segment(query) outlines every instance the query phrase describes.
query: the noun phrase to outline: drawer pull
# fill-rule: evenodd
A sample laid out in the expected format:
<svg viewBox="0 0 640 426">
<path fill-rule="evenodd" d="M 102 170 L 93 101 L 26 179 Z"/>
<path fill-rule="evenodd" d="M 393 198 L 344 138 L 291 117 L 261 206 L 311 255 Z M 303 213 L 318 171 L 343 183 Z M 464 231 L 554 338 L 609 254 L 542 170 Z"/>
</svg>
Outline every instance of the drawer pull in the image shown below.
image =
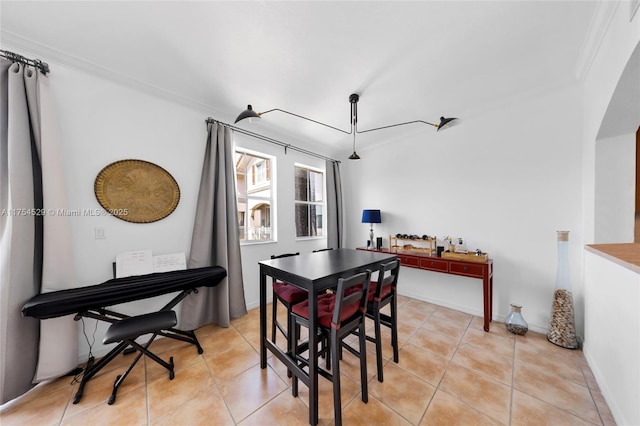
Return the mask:
<svg viewBox="0 0 640 426">
<path fill-rule="evenodd" d="M 433 260 L 431 263 L 431 267 L 435 267 L 435 263 Z"/>
<path fill-rule="evenodd" d="M 465 272 L 468 272 L 469 268 L 468 266 L 464 266 L 463 269 Z"/>
</svg>

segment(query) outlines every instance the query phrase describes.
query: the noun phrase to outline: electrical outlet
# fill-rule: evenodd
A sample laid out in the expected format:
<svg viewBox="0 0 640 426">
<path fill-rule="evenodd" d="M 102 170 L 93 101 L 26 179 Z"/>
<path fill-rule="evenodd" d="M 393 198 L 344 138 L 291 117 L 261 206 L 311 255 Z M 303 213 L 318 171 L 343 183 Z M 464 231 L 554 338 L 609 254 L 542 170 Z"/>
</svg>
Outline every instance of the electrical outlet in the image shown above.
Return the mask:
<svg viewBox="0 0 640 426">
<path fill-rule="evenodd" d="M 94 230 L 95 235 L 95 239 L 106 239 L 105 229 L 101 227 L 96 227 Z"/>
</svg>

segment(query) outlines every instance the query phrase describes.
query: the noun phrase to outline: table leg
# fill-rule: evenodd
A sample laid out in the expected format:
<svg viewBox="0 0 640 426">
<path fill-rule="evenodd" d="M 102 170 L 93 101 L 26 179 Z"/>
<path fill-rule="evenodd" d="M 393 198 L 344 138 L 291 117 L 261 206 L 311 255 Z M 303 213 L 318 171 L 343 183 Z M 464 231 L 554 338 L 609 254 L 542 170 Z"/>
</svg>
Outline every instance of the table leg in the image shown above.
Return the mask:
<svg viewBox="0 0 640 426">
<path fill-rule="evenodd" d="M 309 293 L 309 351 L 309 423 L 312 425 L 318 425 L 318 373 L 317 328 L 317 294 L 312 289 Z"/>
<path fill-rule="evenodd" d="M 489 293 L 490 297 L 489 302 L 489 320 L 491 323 L 493 316 L 493 310 L 492 312 L 493 304 L 493 276 L 491 275 L 489 279 Z"/>
<path fill-rule="evenodd" d="M 483 299 L 484 321 L 484 331 L 489 333 L 490 329 L 491 313 L 492 308 L 491 306 L 492 292 L 491 283 L 488 271 L 485 271 L 483 275 Z"/>
<path fill-rule="evenodd" d="M 261 267 L 260 278 L 260 365 L 262 369 L 266 368 L 267 364 L 266 343 L 265 344 L 266 336 L 266 317 L 267 313 L 266 290 L 266 285 L 267 277 Z"/>
</svg>

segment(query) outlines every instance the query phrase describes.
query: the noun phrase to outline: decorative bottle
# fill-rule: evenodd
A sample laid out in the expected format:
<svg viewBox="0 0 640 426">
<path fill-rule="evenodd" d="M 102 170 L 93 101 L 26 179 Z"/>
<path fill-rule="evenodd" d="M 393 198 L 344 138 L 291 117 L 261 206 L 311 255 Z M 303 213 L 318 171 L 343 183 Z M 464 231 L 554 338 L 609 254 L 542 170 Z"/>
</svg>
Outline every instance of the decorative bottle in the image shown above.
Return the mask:
<svg viewBox="0 0 640 426">
<path fill-rule="evenodd" d="M 506 329 L 510 332 L 519 335 L 525 335 L 528 330 L 528 324 L 524 319 L 521 313 L 522 306 L 511 303 L 511 312 L 507 316 L 505 322 Z"/>
<path fill-rule="evenodd" d="M 578 348 L 578 343 L 575 331 L 575 323 L 574 308 L 571 290 L 571 278 L 569 266 L 569 255 L 568 251 L 569 231 L 557 231 L 557 254 L 558 258 L 556 280 L 552 310 L 547 337 L 550 342 L 562 347 L 570 349 L 574 349 Z"/>
</svg>

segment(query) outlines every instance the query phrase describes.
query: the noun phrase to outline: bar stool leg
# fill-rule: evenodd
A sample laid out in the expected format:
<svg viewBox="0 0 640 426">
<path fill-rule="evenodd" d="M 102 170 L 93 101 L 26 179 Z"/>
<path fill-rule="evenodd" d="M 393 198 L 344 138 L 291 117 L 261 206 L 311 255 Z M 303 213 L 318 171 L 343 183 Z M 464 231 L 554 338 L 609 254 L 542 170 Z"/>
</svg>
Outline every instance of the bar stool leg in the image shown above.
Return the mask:
<svg viewBox="0 0 640 426">
<path fill-rule="evenodd" d="M 360 358 L 361 370 L 361 390 L 362 396 L 361 398 L 364 403 L 368 403 L 368 390 L 366 362 L 366 342 L 365 325 L 364 320 L 359 329 Z"/>
<path fill-rule="evenodd" d="M 397 324 L 397 292 L 393 297 L 391 304 L 391 319 L 390 319 L 392 327 L 391 326 L 392 336 L 392 341 L 394 361 L 397 364 L 399 360 L 398 335 Z"/>
<path fill-rule="evenodd" d="M 277 317 L 277 306 L 278 300 L 276 296 L 275 292 L 272 292 L 272 337 L 271 339 L 275 345 L 276 341 L 276 337 Z"/>
<path fill-rule="evenodd" d="M 297 364 L 297 342 L 299 338 L 299 332 L 300 328 L 297 326 L 297 322 L 293 316 L 290 316 L 289 324 L 290 328 L 293 325 L 291 336 L 291 341 L 295 342 L 292 346 L 290 342 L 289 344 L 291 347 L 291 352 L 293 361 Z M 292 395 L 295 397 L 298 397 L 298 377 L 292 374 Z M 291 374 L 289 370 L 287 374 Z"/>
<path fill-rule="evenodd" d="M 333 385 L 334 405 L 334 410 L 335 426 L 342 426 L 341 406 L 341 393 L 340 378 L 339 353 L 340 343 L 337 336 L 337 330 L 332 328 L 330 336 L 330 344 L 332 347 L 331 356 L 333 367 L 332 373 L 331 373 Z"/>
<path fill-rule="evenodd" d="M 377 378 L 379 382 L 383 382 L 383 371 L 382 348 L 381 322 L 379 307 L 376 306 L 374 317 L 375 341 L 376 349 L 377 371 Z"/>
</svg>

